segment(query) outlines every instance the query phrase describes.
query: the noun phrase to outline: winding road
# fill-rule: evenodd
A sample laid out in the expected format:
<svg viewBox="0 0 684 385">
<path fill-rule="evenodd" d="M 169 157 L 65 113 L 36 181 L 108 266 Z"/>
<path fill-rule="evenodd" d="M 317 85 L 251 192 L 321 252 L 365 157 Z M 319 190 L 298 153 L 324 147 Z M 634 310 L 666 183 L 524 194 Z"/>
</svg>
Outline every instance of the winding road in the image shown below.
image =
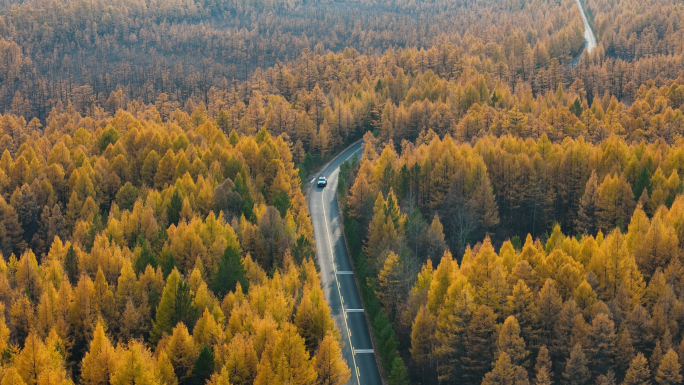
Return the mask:
<svg viewBox="0 0 684 385">
<path fill-rule="evenodd" d="M 595 36 L 586 16 L 586 13 L 580 0 L 576 0 L 577 3 L 580 10 L 585 29 L 584 33 L 585 39 L 585 49 L 587 53 L 591 53 L 591 52 L 597 45 L 597 41 Z"/>
<path fill-rule="evenodd" d="M 364 145 L 361 141 L 345 149 L 319 174 L 328 178 L 327 188 L 313 186 L 308 197 L 308 205 L 313 224 L 318 260 L 321 271 L 321 279 L 332 316 L 341 333 L 342 341 L 344 341 L 343 355 L 351 370 L 351 378 L 348 384 L 378 385 L 382 384 L 376 361 L 367 319 L 357 287 L 343 233 L 342 220 L 336 195 L 340 165 L 355 155 L 360 156 Z"/>
</svg>

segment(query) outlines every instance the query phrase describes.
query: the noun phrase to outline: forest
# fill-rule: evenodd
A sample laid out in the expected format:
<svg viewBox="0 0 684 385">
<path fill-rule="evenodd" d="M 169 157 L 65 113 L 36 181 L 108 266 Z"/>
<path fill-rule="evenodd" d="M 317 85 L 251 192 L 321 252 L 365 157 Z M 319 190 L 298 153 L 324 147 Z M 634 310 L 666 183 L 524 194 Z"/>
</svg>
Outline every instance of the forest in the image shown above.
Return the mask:
<svg viewBox="0 0 684 385">
<path fill-rule="evenodd" d="M 0 241 L 3 257 L 0 261 L 2 384 L 178 384 L 203 384 L 344 383 L 351 372 L 342 358 L 338 332 L 332 321 L 315 264 L 311 222 L 285 136 L 272 137 L 265 129 L 252 136 L 225 135 L 200 107 L 191 116 L 179 110 L 163 122 L 152 106 L 96 118 L 79 116 L 75 111 L 53 112 L 45 129 L 31 129 L 22 118 L 3 116 L 16 140 L 3 154 Z"/>
<path fill-rule="evenodd" d="M 363 138 L 363 155 L 342 165 L 337 190 L 350 255 L 375 344 L 380 372 L 387 384 L 569 384 L 682 384 L 684 353 L 684 12 L 678 0 L 582 0 L 599 45 L 590 53 L 584 51 L 584 25 L 575 0 L 299 1 L 176 0 L 164 1 L 0 0 L 0 385 L 69 384 L 211 385 L 248 384 L 353 384 L 354 365 L 343 358 L 344 341 L 323 288 L 304 182 L 349 144 Z"/>
</svg>

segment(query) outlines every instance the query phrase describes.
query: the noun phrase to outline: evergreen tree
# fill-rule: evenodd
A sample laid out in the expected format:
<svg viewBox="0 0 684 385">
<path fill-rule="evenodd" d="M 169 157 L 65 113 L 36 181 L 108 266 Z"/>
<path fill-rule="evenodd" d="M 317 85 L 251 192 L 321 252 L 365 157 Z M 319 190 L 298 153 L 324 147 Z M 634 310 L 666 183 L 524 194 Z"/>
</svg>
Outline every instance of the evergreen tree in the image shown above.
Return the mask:
<svg viewBox="0 0 684 385">
<path fill-rule="evenodd" d="M 401 357 L 395 357 L 392 363 L 391 370 L 388 379 L 390 385 L 407 385 L 410 383 L 407 369 Z"/>
<path fill-rule="evenodd" d="M 67 275 L 68 279 L 72 286 L 75 286 L 78 281 L 80 273 L 79 271 L 78 260 L 74 249 L 72 244 L 67 251 L 65 258 L 64 264 L 64 268 Z"/>
<path fill-rule="evenodd" d="M 178 274 L 178 270 L 174 269 L 166 279 L 166 284 L 157 308 L 156 315 L 150 334 L 150 342 L 155 343 L 161 339 L 164 333 L 171 334 L 174 325 L 173 321 L 176 304 L 176 295 L 180 281 L 180 274 Z"/>
<path fill-rule="evenodd" d="M 157 268 L 157 261 L 154 255 L 147 245 L 147 241 L 141 236 L 138 242 L 141 248 L 138 258 L 135 261 L 135 273 L 139 274 L 143 273 L 148 265 L 153 268 Z"/>
<path fill-rule="evenodd" d="M 199 385 L 203 385 L 209 379 L 211 375 L 214 371 L 214 355 L 213 351 L 209 347 L 205 345 L 201 349 L 193 368 L 192 373 L 192 381 L 189 381 L 193 384 Z"/>
<path fill-rule="evenodd" d="M 174 189 L 174 191 L 169 204 L 166 210 L 168 222 L 171 224 L 178 225 L 180 218 L 180 213 L 182 209 L 183 201 L 179 194 L 177 189 Z"/>
<path fill-rule="evenodd" d="M 647 165 L 644 165 L 641 170 L 634 182 L 633 189 L 633 197 L 641 197 L 644 190 L 648 189 L 650 184 L 651 176 L 650 172 L 648 170 Z"/>
<path fill-rule="evenodd" d="M 228 246 L 224 251 L 220 261 L 219 262 L 217 271 L 212 286 L 213 292 L 220 298 L 224 297 L 227 293 L 234 291 L 238 282 L 246 293 L 249 287 L 249 283 L 246 277 L 246 274 L 242 260 L 239 254 L 239 250 L 232 246 Z"/>
</svg>

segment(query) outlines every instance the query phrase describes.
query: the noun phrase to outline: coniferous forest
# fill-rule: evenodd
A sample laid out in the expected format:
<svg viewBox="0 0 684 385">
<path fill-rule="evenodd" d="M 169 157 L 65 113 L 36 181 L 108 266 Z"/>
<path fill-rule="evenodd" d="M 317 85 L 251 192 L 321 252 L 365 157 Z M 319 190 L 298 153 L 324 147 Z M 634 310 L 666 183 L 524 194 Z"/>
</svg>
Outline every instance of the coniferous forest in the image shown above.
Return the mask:
<svg viewBox="0 0 684 385">
<path fill-rule="evenodd" d="M 0 385 L 97 384 L 133 385 L 356 384 L 354 363 L 344 360 L 345 341 L 326 297 L 305 183 L 339 152 L 363 138 L 363 154 L 342 164 L 337 192 L 348 248 L 370 327 L 380 374 L 386 384 L 587 385 L 683 384 L 684 376 L 684 9 L 678 0 L 580 0 L 598 45 L 587 50 L 582 12 L 576 0 L 162 0 L 0 0 Z"/>
</svg>

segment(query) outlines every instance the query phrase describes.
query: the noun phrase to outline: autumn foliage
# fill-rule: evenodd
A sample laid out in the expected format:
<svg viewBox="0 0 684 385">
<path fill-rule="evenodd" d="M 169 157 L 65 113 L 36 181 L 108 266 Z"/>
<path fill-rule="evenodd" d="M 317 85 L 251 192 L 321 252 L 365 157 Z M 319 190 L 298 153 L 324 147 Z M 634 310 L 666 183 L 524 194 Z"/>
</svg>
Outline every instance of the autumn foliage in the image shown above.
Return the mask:
<svg viewBox="0 0 684 385">
<path fill-rule="evenodd" d="M 430 133 L 413 143 L 404 143 L 399 153 L 392 143 L 380 144 L 369 135 L 363 158 L 345 167 L 347 227 L 363 239 L 363 260 L 368 262 L 369 284 L 397 334 L 399 352 L 405 352 L 414 379 L 422 383 L 583 383 L 607 381 L 675 383 L 681 382 L 682 333 L 679 320 L 682 243 L 682 220 L 684 201 L 679 173 L 681 144 L 652 143 L 628 143 L 614 135 L 595 145 L 580 138 L 553 143 L 544 135 L 537 140 L 517 138 L 511 135 L 483 138 L 470 144 Z M 524 242 L 516 235 L 528 233 Z"/>
<path fill-rule="evenodd" d="M 264 129 L 252 136 L 224 132 L 205 116 L 175 111 L 174 117 L 162 122 L 151 107 L 134 112 L 120 111 L 115 116 L 83 117 L 74 112 L 54 113 L 44 130 L 26 130 L 2 156 L 0 214 L 2 311 L 0 315 L 0 349 L 2 353 L 2 383 L 51 384 L 190 384 L 313 383 L 340 384 L 350 375 L 342 356 L 338 332 L 331 319 L 313 259 L 313 231 L 286 135 L 274 137 Z M 8 131 L 22 130 L 22 120 L 7 115 Z"/>
</svg>

